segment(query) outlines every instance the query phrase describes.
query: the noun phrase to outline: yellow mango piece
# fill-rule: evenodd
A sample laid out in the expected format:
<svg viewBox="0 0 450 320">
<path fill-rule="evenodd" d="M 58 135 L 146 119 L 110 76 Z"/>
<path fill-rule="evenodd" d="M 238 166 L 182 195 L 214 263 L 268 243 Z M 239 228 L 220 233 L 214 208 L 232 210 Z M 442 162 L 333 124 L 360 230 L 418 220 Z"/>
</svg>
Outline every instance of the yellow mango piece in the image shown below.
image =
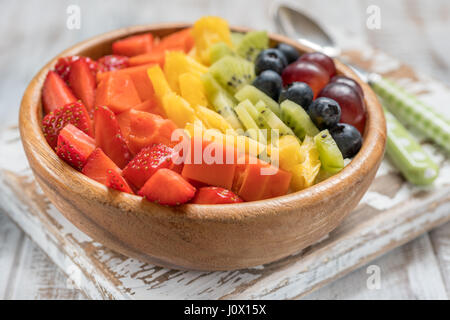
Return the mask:
<svg viewBox="0 0 450 320">
<path fill-rule="evenodd" d="M 203 84 L 200 77 L 195 75 L 191 73 L 184 73 L 179 76 L 179 84 L 181 96 L 191 104 L 195 108 L 198 106 L 208 106 L 208 101 L 205 94 L 205 90 Z"/>
<path fill-rule="evenodd" d="M 192 136 L 195 129 L 204 130 L 202 129 L 207 129 L 201 121 L 193 121 L 195 122 L 190 122 L 185 125 L 184 129 Z"/>
<path fill-rule="evenodd" d="M 279 165 L 281 169 L 287 170 L 292 167 L 303 162 L 305 158 L 304 154 L 302 152 L 301 146 L 299 140 L 295 137 L 291 135 L 286 135 L 279 138 L 278 142 L 279 156 Z"/>
<path fill-rule="evenodd" d="M 181 52 L 177 51 L 166 51 L 165 55 L 164 72 L 168 83 L 172 90 L 179 94 L 181 94 L 178 81 L 180 74 L 188 72 L 188 66 L 185 54 Z"/>
<path fill-rule="evenodd" d="M 162 99 L 162 104 L 168 118 L 175 122 L 176 126 L 183 128 L 189 122 L 194 122 L 197 118 L 194 110 L 187 101 L 175 93 L 173 92 L 167 92 Z"/>
<path fill-rule="evenodd" d="M 298 191 L 306 188 L 314 184 L 315 179 L 319 172 L 321 167 L 321 163 L 319 159 L 319 153 L 315 145 L 314 141 L 312 137 L 306 136 L 301 146 L 301 151 L 304 156 L 304 160 L 303 162 L 292 167 L 287 171 L 292 172 L 291 187 L 294 191 Z"/>
<path fill-rule="evenodd" d="M 168 93 L 172 91 L 162 70 L 159 65 L 157 65 L 150 67 L 147 71 L 148 77 L 149 77 L 152 83 L 156 96 L 162 101 L 163 97 Z"/>
<path fill-rule="evenodd" d="M 196 21 L 193 27 L 192 32 L 195 41 L 195 45 L 196 51 L 197 56 L 202 63 L 206 65 L 210 65 L 210 48 L 212 44 L 219 42 L 224 42 L 231 47 L 233 46 L 232 44 L 229 26 L 226 20 L 219 17 L 209 16 L 205 16 Z"/>
<path fill-rule="evenodd" d="M 200 75 L 205 73 L 208 72 L 208 67 L 207 67 L 199 62 L 194 58 L 189 56 L 190 55 L 186 55 L 186 60 L 188 64 L 189 70 L 189 72 L 196 73 L 197 73 Z"/>
<path fill-rule="evenodd" d="M 197 52 L 196 47 L 195 49 L 195 45 L 187 54 L 188 56 L 197 61 L 198 61 Z"/>
<path fill-rule="evenodd" d="M 233 128 L 221 115 L 216 112 L 212 110 L 202 106 L 197 106 L 196 114 L 201 121 L 210 129 L 216 129 L 223 133 L 226 133 L 236 135 L 236 134 Z"/>
<path fill-rule="evenodd" d="M 166 51 L 165 56 L 164 73 L 166 77 L 168 83 L 172 90 L 181 95 L 179 80 L 180 75 L 186 73 L 190 73 L 198 77 L 207 72 L 207 68 L 199 63 L 194 59 L 188 56 L 184 53 L 179 51 Z"/>
</svg>

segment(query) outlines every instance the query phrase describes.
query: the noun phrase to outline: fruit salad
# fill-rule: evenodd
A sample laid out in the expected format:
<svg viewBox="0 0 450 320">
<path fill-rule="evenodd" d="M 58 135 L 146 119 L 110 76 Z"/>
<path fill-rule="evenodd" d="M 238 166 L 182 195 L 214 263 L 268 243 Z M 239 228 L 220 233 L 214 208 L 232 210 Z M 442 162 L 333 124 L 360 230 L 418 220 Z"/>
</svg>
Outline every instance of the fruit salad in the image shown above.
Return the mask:
<svg viewBox="0 0 450 320">
<path fill-rule="evenodd" d="M 193 26 L 160 38 L 148 33 L 130 36 L 112 43 L 111 54 L 99 58 L 72 56 L 60 58 L 46 77 L 42 91 L 43 120 L 42 130 L 49 145 L 63 161 L 90 178 L 112 189 L 141 196 L 147 201 L 173 206 L 188 203 L 207 205 L 240 203 L 267 199 L 302 190 L 336 174 L 344 168 L 344 160 L 353 158 L 361 147 L 365 121 L 365 109 L 363 91 L 356 81 L 336 73 L 334 60 L 319 52 L 302 54 L 291 45 L 282 42 L 272 48 L 266 31 L 233 32 L 223 18 L 208 16 L 197 20 Z"/>
</svg>

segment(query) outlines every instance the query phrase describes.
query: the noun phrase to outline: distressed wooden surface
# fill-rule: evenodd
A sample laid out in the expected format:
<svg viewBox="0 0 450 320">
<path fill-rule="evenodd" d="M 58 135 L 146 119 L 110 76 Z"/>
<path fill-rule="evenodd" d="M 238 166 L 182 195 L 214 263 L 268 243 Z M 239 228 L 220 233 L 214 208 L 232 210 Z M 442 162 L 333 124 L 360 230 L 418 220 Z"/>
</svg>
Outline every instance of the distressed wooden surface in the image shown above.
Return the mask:
<svg viewBox="0 0 450 320">
<path fill-rule="evenodd" d="M 0 28 L 3 41 L 0 52 L 0 71 L 6 76 L 0 87 L 0 124 L 4 125 L 16 122 L 20 98 L 27 83 L 44 62 L 69 45 L 96 34 L 128 25 L 167 21 L 191 21 L 204 14 L 220 14 L 233 24 L 274 30 L 267 8 L 273 1 L 232 1 L 206 0 L 188 1 L 108 1 L 47 1 L 46 5 L 52 10 L 42 10 L 42 1 L 1 1 Z M 366 42 L 406 61 L 417 69 L 448 83 L 450 82 L 448 53 L 450 44 L 446 39 L 449 31 L 450 4 L 444 0 L 430 2 L 422 0 L 384 1 L 367 1 L 350 0 L 335 2 L 325 0 L 291 1 L 329 26 L 330 31 L 347 45 Z M 368 290 L 366 284 L 366 268 L 361 268 L 306 297 L 312 299 L 335 298 L 447 298 L 450 291 L 450 223 L 440 227 L 370 263 L 380 266 L 382 285 L 381 290 Z M 79 291 L 67 288 L 67 280 L 55 265 L 4 215 L 0 215 L 0 298 L 43 298 L 50 299 L 67 298 L 71 299 L 84 298 Z M 165 280 L 180 279 L 180 274 L 161 271 L 149 270 L 135 274 L 137 278 L 146 279 L 142 288 L 158 288 Z M 65 29 L 66 9 L 68 4 L 78 3 L 82 10 L 82 29 L 73 31 Z M 382 29 L 369 31 L 365 26 L 366 7 L 373 4 L 379 5 L 382 15 Z M 46 250 L 61 261 L 60 265 L 75 278 L 82 278 L 77 267 L 70 264 L 47 242 Z M 448 104 L 449 96 L 445 94 L 431 95 L 425 90 L 423 99 L 444 107 Z M 218 280 L 222 288 L 233 281 L 242 281 L 237 274 L 227 274 L 222 281 L 212 275 L 202 277 L 209 281 Z M 407 76 L 400 80 L 412 89 L 417 89 Z M 120 261 L 120 257 L 110 257 L 109 264 Z M 251 270 L 249 277 L 262 272 Z M 185 282 L 193 280 L 184 274 Z M 124 264 L 118 264 L 117 269 L 125 268 Z M 376 67 L 387 67 L 380 62 Z M 276 266 L 270 266 L 268 270 L 274 270 Z M 10 61 L 21 61 L 17 65 Z M 250 7 L 252 14 L 247 15 Z M 341 18 L 345 12 L 346 19 Z"/>
</svg>

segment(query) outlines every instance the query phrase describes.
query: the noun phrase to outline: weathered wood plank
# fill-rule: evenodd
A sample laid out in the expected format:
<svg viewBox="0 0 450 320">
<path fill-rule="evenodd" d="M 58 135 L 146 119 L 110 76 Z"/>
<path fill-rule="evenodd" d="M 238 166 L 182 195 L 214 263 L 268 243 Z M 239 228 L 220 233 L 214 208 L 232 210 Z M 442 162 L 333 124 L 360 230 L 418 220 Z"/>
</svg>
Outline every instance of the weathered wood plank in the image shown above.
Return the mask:
<svg viewBox="0 0 450 320">
<path fill-rule="evenodd" d="M 71 284 L 63 273 L 42 251 L 33 241 L 26 237 L 23 243 L 20 259 L 15 266 L 16 275 L 7 295 L 6 298 L 11 299 L 68 299 L 72 300 L 85 299 L 84 295 L 78 290 L 73 290 Z"/>
<path fill-rule="evenodd" d="M 5 299 L 8 297 L 11 286 L 11 279 L 14 278 L 15 270 L 17 262 L 24 240 L 25 236 L 10 220 L 7 216 L 0 214 L 0 261 L 3 261 L 0 264 L 0 299 Z"/>
<path fill-rule="evenodd" d="M 339 280 L 306 296 L 305 299 L 315 300 L 322 299 L 335 299 L 339 300 L 356 299 L 385 299 L 389 300 L 402 299 L 449 299 L 443 285 L 443 277 L 438 268 L 438 264 L 434 255 L 428 234 L 426 234 L 396 249 L 358 269 Z M 370 267 L 377 266 L 380 271 L 380 284 L 379 288 L 368 286 L 367 282 L 372 274 Z"/>
<path fill-rule="evenodd" d="M 434 253 L 439 264 L 447 294 L 450 298 L 450 223 L 448 223 L 435 229 L 430 232 L 430 238 Z"/>
</svg>

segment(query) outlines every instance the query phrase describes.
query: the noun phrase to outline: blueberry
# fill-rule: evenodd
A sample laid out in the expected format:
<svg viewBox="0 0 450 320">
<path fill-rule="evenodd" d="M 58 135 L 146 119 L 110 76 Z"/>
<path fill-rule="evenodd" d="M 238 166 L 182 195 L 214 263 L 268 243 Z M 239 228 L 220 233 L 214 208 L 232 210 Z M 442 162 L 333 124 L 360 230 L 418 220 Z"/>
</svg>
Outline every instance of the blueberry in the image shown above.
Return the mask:
<svg viewBox="0 0 450 320">
<path fill-rule="evenodd" d="M 320 130 L 329 129 L 335 126 L 339 122 L 341 115 L 341 109 L 339 105 L 335 100 L 328 98 L 324 97 L 320 97 L 313 101 L 308 108 L 308 113 L 311 119 L 316 125 Z"/>
<path fill-rule="evenodd" d="M 300 55 L 297 49 L 290 45 L 284 43 L 280 43 L 279 45 L 278 43 L 277 49 L 279 50 L 283 53 L 286 58 L 287 62 L 287 64 L 289 64 L 297 60 L 300 56 Z"/>
<path fill-rule="evenodd" d="M 329 131 L 339 148 L 344 158 L 350 158 L 356 155 L 360 149 L 362 144 L 362 138 L 360 132 L 356 128 L 351 125 L 344 123 L 340 123 L 335 126 L 329 130 Z"/>
<path fill-rule="evenodd" d="M 301 106 L 302 106 L 306 111 L 311 103 L 312 103 L 314 94 L 312 90 L 309 85 L 303 82 L 293 82 L 287 87 L 282 90 L 279 99 L 279 103 L 285 100 L 289 100 Z"/>
<path fill-rule="evenodd" d="M 264 70 L 253 82 L 253 86 L 259 89 L 276 101 L 278 101 L 279 96 L 282 88 L 282 80 L 280 75 L 274 71 L 270 70 Z"/>
<path fill-rule="evenodd" d="M 272 48 L 261 51 L 258 55 L 255 62 L 255 72 L 257 76 L 262 72 L 266 70 L 272 70 L 280 74 L 281 74 L 284 68 L 286 67 L 287 63 L 286 57 L 284 55 L 280 50 Z"/>
</svg>

